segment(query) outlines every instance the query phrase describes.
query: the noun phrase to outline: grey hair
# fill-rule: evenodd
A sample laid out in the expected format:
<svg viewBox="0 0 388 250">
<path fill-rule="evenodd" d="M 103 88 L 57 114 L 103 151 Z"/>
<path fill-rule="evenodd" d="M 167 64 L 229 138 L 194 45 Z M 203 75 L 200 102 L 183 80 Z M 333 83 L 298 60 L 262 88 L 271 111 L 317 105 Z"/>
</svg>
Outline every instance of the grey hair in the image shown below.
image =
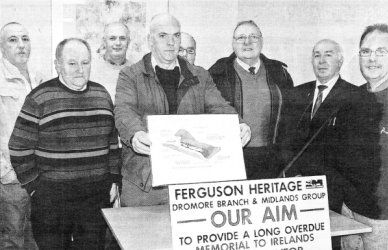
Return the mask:
<svg viewBox="0 0 388 250">
<path fill-rule="evenodd" d="M 80 38 L 68 38 L 63 40 L 57 45 L 56 49 L 56 53 L 55 54 L 56 60 L 60 60 L 60 59 L 62 56 L 63 50 L 65 45 L 70 42 L 73 41 L 77 41 L 83 44 L 87 47 L 88 50 L 90 55 L 91 55 L 91 50 L 90 46 L 87 41 L 84 40 Z"/>
<path fill-rule="evenodd" d="M 261 31 L 257 24 L 252 20 L 245 20 L 247 21 L 242 21 L 238 22 L 233 32 L 234 35 L 235 32 L 240 26 L 245 25 L 251 25 L 257 28 L 260 32 L 261 34 Z"/>
<path fill-rule="evenodd" d="M 313 56 L 315 48 L 319 43 L 324 42 L 329 42 L 333 44 L 336 48 L 338 51 L 339 57 L 342 62 L 344 61 L 343 49 L 341 45 L 337 42 L 333 40 L 329 39 L 323 39 L 321 40 L 315 44 L 314 48 L 313 46 L 312 54 Z"/>
<path fill-rule="evenodd" d="M 6 24 L 1 28 L 0 33 L 0 43 L 2 43 L 3 38 L 5 30 L 6 27 L 12 25 L 19 25 L 23 27 L 20 23 L 16 22 L 10 22 Z"/>
<path fill-rule="evenodd" d="M 159 18 L 164 17 L 169 19 L 177 23 L 179 27 L 179 31 L 181 27 L 181 26 L 179 21 L 172 15 L 168 13 L 161 13 L 163 14 L 158 14 L 153 17 L 152 18 L 150 22 L 149 31 L 150 34 L 153 34 L 155 29 L 155 26 Z"/>
</svg>

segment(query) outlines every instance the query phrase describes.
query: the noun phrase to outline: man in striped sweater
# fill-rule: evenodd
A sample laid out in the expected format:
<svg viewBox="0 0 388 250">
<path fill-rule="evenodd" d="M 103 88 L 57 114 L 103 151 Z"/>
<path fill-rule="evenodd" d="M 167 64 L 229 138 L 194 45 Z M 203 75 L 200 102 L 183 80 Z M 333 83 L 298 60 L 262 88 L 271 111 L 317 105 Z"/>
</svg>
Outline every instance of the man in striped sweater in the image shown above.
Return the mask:
<svg viewBox="0 0 388 250">
<path fill-rule="evenodd" d="M 32 212 L 31 217 L 33 232 L 39 249 L 67 249 L 71 246 L 75 249 L 101 249 L 104 244 L 106 225 L 102 216 L 100 209 L 109 206 L 116 196 L 116 184 L 121 180 L 120 169 L 121 164 L 118 152 L 118 135 L 115 128 L 113 113 L 113 105 L 108 92 L 99 84 L 89 81 L 91 57 L 90 48 L 86 41 L 76 38 L 64 39 L 57 47 L 55 64 L 59 77 L 42 84 L 31 92 L 27 97 L 18 118 L 9 143 L 12 164 L 22 185 L 32 197 Z"/>
</svg>

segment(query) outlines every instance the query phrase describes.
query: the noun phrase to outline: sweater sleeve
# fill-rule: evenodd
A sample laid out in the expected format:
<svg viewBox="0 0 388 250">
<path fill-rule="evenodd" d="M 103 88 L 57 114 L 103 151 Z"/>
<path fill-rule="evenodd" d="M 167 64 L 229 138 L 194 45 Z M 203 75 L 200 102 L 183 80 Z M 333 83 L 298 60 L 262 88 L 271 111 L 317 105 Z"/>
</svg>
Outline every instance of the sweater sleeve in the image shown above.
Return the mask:
<svg viewBox="0 0 388 250">
<path fill-rule="evenodd" d="M 27 96 L 24 104 L 18 117 L 10 139 L 9 144 L 11 163 L 15 171 L 22 186 L 30 193 L 34 190 L 40 171 L 37 167 L 35 153 L 38 141 L 40 116 L 40 109 L 38 105 L 34 100 Z"/>
</svg>

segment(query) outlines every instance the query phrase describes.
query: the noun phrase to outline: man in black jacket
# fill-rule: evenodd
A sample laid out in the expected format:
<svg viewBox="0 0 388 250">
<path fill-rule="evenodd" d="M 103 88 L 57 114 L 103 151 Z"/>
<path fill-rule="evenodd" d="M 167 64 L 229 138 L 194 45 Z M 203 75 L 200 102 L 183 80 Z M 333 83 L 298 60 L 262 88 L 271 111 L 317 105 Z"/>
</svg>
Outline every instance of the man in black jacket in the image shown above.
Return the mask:
<svg viewBox="0 0 388 250">
<path fill-rule="evenodd" d="M 287 131 L 289 136 L 288 149 L 294 153 L 289 156 L 295 156 L 311 139 L 311 143 L 286 174 L 286 176 L 290 176 L 301 175 L 305 176 L 314 175 L 327 175 L 329 202 L 330 208 L 340 214 L 343 200 L 343 193 L 338 187 L 344 182 L 339 180 L 343 177 L 338 172 L 338 165 L 339 159 L 343 157 L 343 152 L 337 149 L 347 144 L 346 138 L 343 135 L 348 133 L 350 122 L 353 118 L 349 116 L 359 104 L 356 100 L 359 90 L 356 86 L 351 84 L 340 77 L 340 70 L 343 63 L 343 59 L 342 48 L 336 41 L 325 39 L 320 41 L 314 46 L 311 60 L 316 79 L 315 81 L 308 82 L 295 88 L 292 103 L 287 113 L 294 119 L 286 122 L 291 125 Z M 285 161 L 289 162 L 291 158 Z"/>
<path fill-rule="evenodd" d="M 341 170 L 344 153 L 344 149 L 350 146 L 346 137 L 354 123 L 356 106 L 359 106 L 359 88 L 342 79 L 340 75 L 340 70 L 343 63 L 343 54 L 341 46 L 333 40 L 325 39 L 318 42 L 313 48 L 311 60 L 316 80 L 300 85 L 294 89 L 293 98 L 287 112 L 290 119 L 286 122 L 290 125 L 287 130 L 288 141 L 283 141 L 284 149 L 289 150 L 287 162 L 297 159 L 291 167 L 284 175 L 288 177 L 299 175 L 305 176 L 326 175 L 329 204 L 330 209 L 340 213 L 345 196 L 345 192 L 349 189 L 345 175 Z M 334 249 L 340 249 L 340 238 L 333 238 L 332 244 Z M 304 146 L 305 150 L 299 157 L 294 158 Z"/>
<path fill-rule="evenodd" d="M 263 45 L 262 33 L 256 23 L 251 20 L 238 23 L 234 31 L 232 42 L 234 52 L 228 57 L 219 59 L 209 70 L 209 71 L 222 95 L 234 107 L 244 120 L 251 128 L 251 140 L 243 150 L 246 170 L 248 179 L 254 179 L 271 178 L 276 177 L 279 171 L 274 156 L 275 149 L 281 138 L 282 123 L 283 107 L 288 105 L 287 93 L 293 86 L 293 82 L 291 77 L 287 71 L 284 63 L 266 58 L 261 52 Z"/>
</svg>

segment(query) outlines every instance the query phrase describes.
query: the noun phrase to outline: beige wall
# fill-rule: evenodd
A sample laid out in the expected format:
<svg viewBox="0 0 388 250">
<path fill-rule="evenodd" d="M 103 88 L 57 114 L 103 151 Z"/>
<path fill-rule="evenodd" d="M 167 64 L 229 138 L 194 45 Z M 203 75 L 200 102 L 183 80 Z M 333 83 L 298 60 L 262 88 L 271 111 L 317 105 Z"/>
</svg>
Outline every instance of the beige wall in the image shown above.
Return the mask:
<svg viewBox="0 0 388 250">
<path fill-rule="evenodd" d="M 320 0 L 243 0 L 221 1 L 194 1 L 170 0 L 170 12 L 178 17 L 182 24 L 182 29 L 192 34 L 197 41 L 197 57 L 196 64 L 208 68 L 218 59 L 229 55 L 232 51 L 231 42 L 233 29 L 238 21 L 253 19 L 258 24 L 262 31 L 264 38 L 264 44 L 263 53 L 268 57 L 282 61 L 287 64 L 296 85 L 315 79 L 311 64 L 311 51 L 314 45 L 321 39 L 328 38 L 335 40 L 343 46 L 345 59 L 341 74 L 343 78 L 357 85 L 365 82 L 359 71 L 358 60 L 358 45 L 360 36 L 366 26 L 378 22 L 388 22 L 388 6 L 387 1 Z"/>
<path fill-rule="evenodd" d="M 195 64 L 203 67 L 207 69 L 217 61 L 221 57 L 229 56 L 232 52 L 231 39 L 238 15 L 238 0 L 220 1 L 210 1 L 170 0 L 170 13 L 177 17 L 181 24 L 181 30 L 190 34 L 195 38 L 197 45 L 197 54 Z"/>
<path fill-rule="evenodd" d="M 22 24 L 29 32 L 32 45 L 32 49 L 29 62 L 31 66 L 43 73 L 48 78 L 50 78 L 52 74 L 51 61 L 51 53 L 52 49 L 51 44 L 51 0 L 41 0 L 37 1 L 29 0 L 1 0 L 0 7 L 0 27 L 10 22 L 17 22 Z"/>
<path fill-rule="evenodd" d="M 366 26 L 378 22 L 388 22 L 388 5 L 386 1 L 353 1 L 347 0 L 337 1 L 333 0 L 319 1 L 315 0 L 293 1 L 288 0 L 276 1 L 254 0 L 256 1 L 239 1 L 238 16 L 238 20 L 248 19 L 252 19 L 256 21 L 262 30 L 264 38 L 264 46 L 263 53 L 272 58 L 280 60 L 288 64 L 290 72 L 296 85 L 315 79 L 312 71 L 311 60 L 311 51 L 314 45 L 320 40 L 325 38 L 329 38 L 338 42 L 343 46 L 344 50 L 345 61 L 341 73 L 343 78 L 357 85 L 359 85 L 365 82 L 359 71 L 358 60 L 358 45 L 361 34 Z"/>
<path fill-rule="evenodd" d="M 263 53 L 268 57 L 282 61 L 287 64 L 296 85 L 315 79 L 310 62 L 311 50 L 315 43 L 321 39 L 328 38 L 336 40 L 344 47 L 345 61 L 341 74 L 346 79 L 357 85 L 364 83 L 358 67 L 358 48 L 359 38 L 365 26 L 378 22 L 388 22 L 388 5 L 386 1 L 320 0 L 301 0 L 297 1 L 287 0 L 217 0 L 213 1 L 199 0 L 139 0 L 147 3 L 147 26 L 151 17 L 158 13 L 169 12 L 176 16 L 181 22 L 182 30 L 192 34 L 197 42 L 197 57 L 196 64 L 208 69 L 217 59 L 227 56 L 232 52 L 231 42 L 233 29 L 238 21 L 252 19 L 260 26 L 264 37 L 264 46 Z M 0 25 L 13 21 L 22 23 L 30 32 L 33 48 L 31 58 L 31 62 L 46 75 L 56 75 L 53 71 L 53 49 L 60 40 L 73 35 L 74 19 L 68 17 L 75 13 L 64 13 L 63 5 L 80 3 L 88 0 L 1 0 L 0 19 Z"/>
</svg>

